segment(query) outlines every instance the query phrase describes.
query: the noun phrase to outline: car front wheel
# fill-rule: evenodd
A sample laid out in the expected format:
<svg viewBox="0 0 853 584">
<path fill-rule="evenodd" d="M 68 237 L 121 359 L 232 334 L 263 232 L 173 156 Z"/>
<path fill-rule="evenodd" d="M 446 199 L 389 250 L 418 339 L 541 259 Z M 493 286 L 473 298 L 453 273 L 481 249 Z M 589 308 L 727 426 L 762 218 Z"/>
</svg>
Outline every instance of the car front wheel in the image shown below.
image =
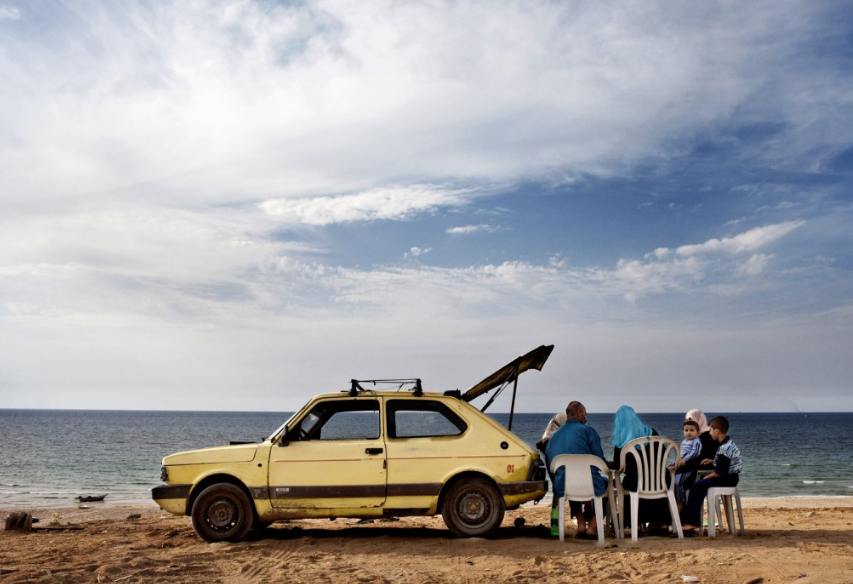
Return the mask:
<svg viewBox="0 0 853 584">
<path fill-rule="evenodd" d="M 201 538 L 208 542 L 220 542 L 225 541 L 234 542 L 242 540 L 248 533 L 254 522 L 254 513 L 250 499 L 242 489 L 235 485 L 228 483 L 218 483 L 205 488 L 194 502 L 192 509 L 192 522 L 195 530 Z"/>
<path fill-rule="evenodd" d="M 459 536 L 466 537 L 481 536 L 486 535 L 496 530 L 500 525 L 503 519 L 505 511 L 504 501 L 495 485 L 486 479 L 478 478 L 460 479 L 451 486 L 444 499 L 442 506 L 442 517 L 450 531 Z"/>
</svg>

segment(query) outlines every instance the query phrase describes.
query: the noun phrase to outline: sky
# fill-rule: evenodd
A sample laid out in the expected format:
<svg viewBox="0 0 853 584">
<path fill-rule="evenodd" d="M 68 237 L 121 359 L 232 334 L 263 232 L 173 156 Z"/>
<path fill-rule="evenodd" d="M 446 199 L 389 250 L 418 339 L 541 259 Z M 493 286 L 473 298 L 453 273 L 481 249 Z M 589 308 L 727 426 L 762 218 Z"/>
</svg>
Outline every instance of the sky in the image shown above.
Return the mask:
<svg viewBox="0 0 853 584">
<path fill-rule="evenodd" d="M 317 393 L 346 390 L 350 379 L 422 378 L 425 390 L 466 389 L 517 356 L 545 343 L 556 347 L 542 371 L 526 372 L 519 381 L 518 412 L 556 412 L 576 398 L 598 414 L 629 404 L 639 412 L 853 411 L 853 5 L 846 1 L 788 0 L 745 2 L 420 1 L 128 0 L 0 0 L 0 408 L 293 411 Z M 509 391 L 491 409 L 508 411 Z"/>
</svg>

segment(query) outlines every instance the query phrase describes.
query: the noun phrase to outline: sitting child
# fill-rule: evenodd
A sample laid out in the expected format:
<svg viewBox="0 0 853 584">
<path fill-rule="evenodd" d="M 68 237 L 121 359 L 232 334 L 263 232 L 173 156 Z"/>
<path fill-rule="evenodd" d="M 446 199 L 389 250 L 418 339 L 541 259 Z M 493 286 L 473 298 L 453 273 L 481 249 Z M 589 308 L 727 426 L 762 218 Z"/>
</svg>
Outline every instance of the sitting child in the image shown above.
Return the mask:
<svg viewBox="0 0 853 584">
<path fill-rule="evenodd" d="M 686 462 L 699 456 L 701 452 L 701 443 L 698 437 L 699 433 L 699 424 L 691 420 L 683 422 L 683 431 L 684 439 L 680 444 L 681 458 L 672 466 L 676 469 L 682 467 Z M 686 489 L 689 488 L 695 478 L 695 470 L 676 471 L 675 478 L 675 494 L 679 510 L 682 509 L 686 499 L 685 494 Z"/>
<path fill-rule="evenodd" d="M 710 421 L 710 435 L 719 444 L 714 459 L 702 462 L 713 463 L 714 471 L 706 477 L 694 483 L 690 488 L 689 496 L 683 512 L 682 525 L 684 531 L 689 532 L 698 528 L 701 524 L 701 516 L 705 498 L 709 489 L 716 486 L 725 487 L 737 486 L 742 468 L 742 458 L 740 450 L 728 435 L 729 425 L 728 420 L 722 416 L 717 416 Z"/>
</svg>

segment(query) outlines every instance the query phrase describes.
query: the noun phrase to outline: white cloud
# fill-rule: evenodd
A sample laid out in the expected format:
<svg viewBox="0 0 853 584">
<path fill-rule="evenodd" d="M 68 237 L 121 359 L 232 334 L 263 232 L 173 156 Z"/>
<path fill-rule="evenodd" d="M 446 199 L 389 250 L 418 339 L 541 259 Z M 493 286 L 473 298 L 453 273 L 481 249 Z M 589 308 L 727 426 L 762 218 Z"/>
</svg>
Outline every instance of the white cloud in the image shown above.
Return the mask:
<svg viewBox="0 0 853 584">
<path fill-rule="evenodd" d="M 366 221 L 386 219 L 405 219 L 419 213 L 443 207 L 459 206 L 465 203 L 464 195 L 466 191 L 450 190 L 428 186 L 409 186 L 377 189 L 355 194 L 332 197 L 318 197 L 302 199 L 275 199 L 266 201 L 260 204 L 261 209 L 268 214 L 285 223 L 301 224 L 318 226 L 357 221 Z"/>
<path fill-rule="evenodd" d="M 778 241 L 806 223 L 800 220 L 754 228 L 729 238 L 711 239 L 703 243 L 680 246 L 674 250 L 660 247 L 644 255 L 643 260 L 621 259 L 614 270 L 600 270 L 596 272 L 603 289 L 620 294 L 630 303 L 635 303 L 639 298 L 672 291 L 692 289 L 697 286 L 706 286 L 708 291 L 743 294 L 749 290 L 742 282 L 732 283 L 732 277 L 755 276 L 763 272 L 774 254 L 754 253 L 744 261 L 732 260 L 728 257 L 750 252 Z M 730 283 L 722 286 L 721 281 Z"/>
<path fill-rule="evenodd" d="M 469 234 L 479 232 L 485 232 L 492 233 L 496 232 L 499 228 L 486 224 L 481 224 L 477 225 L 469 225 L 453 227 L 446 230 L 447 234 Z"/>
<path fill-rule="evenodd" d="M 419 257 L 429 253 L 434 249 L 430 247 L 425 248 L 415 247 L 411 247 L 408 253 L 415 257 Z"/>
<path fill-rule="evenodd" d="M 19 20 L 21 17 L 21 12 L 17 7 L 0 6 L 0 23 L 4 20 Z"/>
<path fill-rule="evenodd" d="M 637 10 L 573 4 L 496 2 L 377 3 L 309 2 L 287 5 L 247 2 L 222 5 L 201 0 L 191 3 L 67 3 L 55 18 L 46 7 L 27 14 L 34 27 L 27 35 L 2 37 L 0 73 L 5 82 L 0 124 L 0 191 L 22 201 L 121 189 L 121 196 L 137 197 L 136 185 L 153 185 L 165 200 L 223 202 L 366 191 L 392 184 L 486 181 L 505 183 L 532 177 L 622 174 L 638 161 L 669 156 L 672 141 L 723 120 L 767 85 L 767 70 L 800 98 L 783 102 L 793 133 L 808 125 L 815 101 L 826 105 L 810 72 L 777 66 L 787 42 L 794 43 L 817 15 L 809 3 L 788 2 L 776 15 L 748 4 L 721 11 L 709 6 L 660 7 L 650 3 Z M 831 140 L 850 143 L 853 124 L 837 123 Z M 809 144 L 790 138 L 783 147 L 811 151 Z"/>
<path fill-rule="evenodd" d="M 758 227 L 729 238 L 712 239 L 700 244 L 680 246 L 675 250 L 679 255 L 686 256 L 718 252 L 730 254 L 738 254 L 752 251 L 769 244 L 785 236 L 805 223 L 802 219 L 768 226 Z"/>
<path fill-rule="evenodd" d="M 765 269 L 769 261 L 773 258 L 773 254 L 754 254 L 737 267 L 737 273 L 741 275 L 754 276 L 761 274 Z"/>
<path fill-rule="evenodd" d="M 91 314 L 102 322 L 124 313 L 158 319 L 215 322 L 277 313 L 286 306 L 290 313 L 309 313 L 317 307 L 344 314 L 354 307 L 382 307 L 382 311 L 407 313 L 415 296 L 423 314 L 501 313 L 543 303 L 583 318 L 598 318 L 615 308 L 607 302 L 617 298 L 632 304 L 659 296 L 701 290 L 705 293 L 748 294 L 750 283 L 738 279 L 764 273 L 773 254 L 755 252 L 745 260 L 729 259 L 731 252 L 766 246 L 794 230 L 794 223 L 757 228 L 726 239 L 688 246 L 703 253 L 665 253 L 659 249 L 639 259 L 621 259 L 613 268 L 577 269 L 564 258 L 551 257 L 545 266 L 519 261 L 461 268 L 379 266 L 370 270 L 338 267 L 309 259 L 315 250 L 304 243 L 270 240 L 261 234 L 282 220 L 321 225 L 333 221 L 400 218 L 434 204 L 449 204 L 455 197 L 428 191 L 415 205 L 407 198 L 374 193 L 322 204 L 294 210 L 270 218 L 252 208 L 201 213 L 140 206 L 119 205 L 100 213 L 63 213 L 3 224 L 0 234 L 2 292 L 0 299 L 7 315 L 63 315 L 72 319 Z M 428 246 L 411 246 L 406 255 L 420 259 L 434 250 Z M 41 235 L 36 241 L 25 236 L 34 231 Z"/>
</svg>

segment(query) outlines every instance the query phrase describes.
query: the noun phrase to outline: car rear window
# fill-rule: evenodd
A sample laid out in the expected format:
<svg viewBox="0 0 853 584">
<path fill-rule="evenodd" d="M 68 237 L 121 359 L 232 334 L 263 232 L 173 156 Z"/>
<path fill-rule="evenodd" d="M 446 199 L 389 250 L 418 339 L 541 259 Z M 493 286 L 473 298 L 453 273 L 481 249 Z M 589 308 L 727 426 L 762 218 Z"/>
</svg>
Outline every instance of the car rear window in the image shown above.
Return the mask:
<svg viewBox="0 0 853 584">
<path fill-rule="evenodd" d="M 467 428 L 467 424 L 449 408 L 441 402 L 421 399 L 394 399 L 388 401 L 386 408 L 388 419 L 388 437 L 393 438 L 409 438 L 454 436 L 462 434 Z"/>
</svg>

